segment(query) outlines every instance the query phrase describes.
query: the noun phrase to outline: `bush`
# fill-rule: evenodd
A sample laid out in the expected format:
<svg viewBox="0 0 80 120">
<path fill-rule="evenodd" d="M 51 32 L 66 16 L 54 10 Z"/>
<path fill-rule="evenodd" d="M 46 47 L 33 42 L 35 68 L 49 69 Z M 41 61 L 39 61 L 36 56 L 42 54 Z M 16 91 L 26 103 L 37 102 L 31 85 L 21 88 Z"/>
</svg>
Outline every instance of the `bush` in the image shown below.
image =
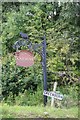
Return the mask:
<svg viewBox="0 0 80 120">
<path fill-rule="evenodd" d="M 20 95 L 16 97 L 16 104 L 18 105 L 22 105 L 22 106 L 26 105 L 31 106 L 43 104 L 43 90 L 42 92 L 41 88 L 38 87 L 37 91 L 34 93 L 30 93 L 30 91 L 26 91 L 22 94 L 23 93 L 18 94 Z"/>
<path fill-rule="evenodd" d="M 69 108 L 73 106 L 77 106 L 78 104 L 78 86 L 74 85 L 75 86 L 67 86 L 63 88 L 61 88 L 61 92 L 63 93 L 64 97 L 62 101 L 61 102 L 61 106 L 64 107 Z"/>
</svg>

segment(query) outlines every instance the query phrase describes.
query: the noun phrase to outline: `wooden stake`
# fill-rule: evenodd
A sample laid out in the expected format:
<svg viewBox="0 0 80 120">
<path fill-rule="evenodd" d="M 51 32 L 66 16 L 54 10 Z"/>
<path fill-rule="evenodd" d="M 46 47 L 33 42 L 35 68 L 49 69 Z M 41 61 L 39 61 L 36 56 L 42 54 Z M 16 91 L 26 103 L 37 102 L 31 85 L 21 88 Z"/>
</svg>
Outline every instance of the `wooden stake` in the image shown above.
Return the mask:
<svg viewBox="0 0 80 120">
<path fill-rule="evenodd" d="M 55 92 L 57 87 L 57 82 L 54 82 L 54 85 L 53 92 Z M 54 105 L 54 97 L 52 97 L 51 102 L 51 107 L 55 106 Z"/>
</svg>

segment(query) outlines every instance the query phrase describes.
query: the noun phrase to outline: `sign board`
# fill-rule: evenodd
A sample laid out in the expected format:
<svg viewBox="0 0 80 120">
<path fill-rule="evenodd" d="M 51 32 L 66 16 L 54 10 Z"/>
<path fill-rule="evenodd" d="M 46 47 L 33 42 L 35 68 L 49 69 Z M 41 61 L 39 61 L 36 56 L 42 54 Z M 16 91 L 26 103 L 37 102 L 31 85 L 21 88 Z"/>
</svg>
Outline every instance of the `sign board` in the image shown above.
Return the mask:
<svg viewBox="0 0 80 120">
<path fill-rule="evenodd" d="M 51 92 L 44 90 L 43 95 L 51 97 L 55 97 L 53 98 L 61 100 L 63 99 L 63 95 L 55 92 Z"/>
<path fill-rule="evenodd" d="M 32 52 L 25 50 L 21 50 L 15 53 L 16 62 L 16 65 L 26 67 L 32 66 L 34 63 L 34 57 Z"/>
</svg>

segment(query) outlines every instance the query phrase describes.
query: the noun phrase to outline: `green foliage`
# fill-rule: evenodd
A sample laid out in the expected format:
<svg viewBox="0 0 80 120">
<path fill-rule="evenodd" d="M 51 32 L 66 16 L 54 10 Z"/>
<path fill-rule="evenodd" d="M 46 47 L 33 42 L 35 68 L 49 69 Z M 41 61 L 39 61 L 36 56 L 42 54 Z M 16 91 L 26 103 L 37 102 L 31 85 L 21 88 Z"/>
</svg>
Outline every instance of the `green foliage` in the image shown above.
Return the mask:
<svg viewBox="0 0 80 120">
<path fill-rule="evenodd" d="M 19 94 L 18 98 L 17 96 L 16 99 L 16 105 L 18 105 L 25 106 L 25 105 L 29 106 L 33 106 L 36 105 L 34 106 L 38 105 L 43 104 L 43 90 L 40 88 L 38 88 L 36 92 L 32 93 L 28 91 L 26 91 L 22 94 Z"/>
<path fill-rule="evenodd" d="M 2 69 L 3 73 L 2 78 L 2 93 L 4 98 L 7 99 L 8 95 L 9 97 L 13 98 L 14 101 L 15 96 L 18 96 L 20 91 L 20 93 L 22 93 L 26 90 L 31 90 L 29 89 L 33 90 L 31 92 L 35 91 L 33 92 L 35 92 L 36 89 L 37 91 L 37 85 L 40 85 L 41 83 L 42 78 L 42 74 L 41 70 L 37 71 L 34 67 L 27 68 L 27 69 L 22 67 L 18 67 L 18 69 L 15 64 L 15 60 L 13 55 L 11 54 L 9 54 L 8 58 L 5 59 L 3 65 Z M 39 78 L 39 82 L 38 80 Z M 12 97 L 11 96 L 12 94 Z"/>
<path fill-rule="evenodd" d="M 73 106 L 78 106 L 78 96 L 79 98 L 78 93 L 79 89 L 78 86 L 72 85 L 74 86 L 67 86 L 69 87 L 65 86 L 64 89 L 62 88 L 59 90 L 64 94 L 64 98 L 61 103 L 63 107 L 68 108 L 72 107 Z"/>
<path fill-rule="evenodd" d="M 37 100 L 37 102 L 32 104 L 38 104 L 38 97 L 37 99 L 38 93 L 37 88 L 42 86 L 43 83 L 42 70 L 40 63 L 41 61 L 41 57 L 35 51 L 34 53 L 35 59 L 35 63 L 32 67 L 28 68 L 19 67 L 15 65 L 15 60 L 13 54 L 16 50 L 13 50 L 12 46 L 14 42 L 22 38 L 20 38 L 19 34 L 21 31 L 27 33 L 31 42 L 35 44 L 36 43 L 41 43 L 42 41 L 35 37 L 43 36 L 45 31 L 46 32 L 47 50 L 46 48 L 47 54 L 47 69 L 48 85 L 48 89 L 52 90 L 51 86 L 51 82 L 53 85 L 54 81 L 58 81 L 58 84 L 63 86 L 66 85 L 78 84 L 78 81 L 80 73 L 79 71 L 80 69 L 80 63 L 79 59 L 80 59 L 79 55 L 80 49 L 80 43 L 79 45 L 80 39 L 80 26 L 79 22 L 80 18 L 79 11 L 80 13 L 80 4 L 78 3 L 61 3 L 60 7 L 58 3 L 19 3 L 21 4 L 15 3 L 7 3 L 6 6 L 3 2 L 2 9 L 3 7 L 2 18 L 2 28 L 3 28 L 1 36 L 2 40 L 2 48 L 3 52 L 2 61 L 3 62 L 2 71 L 3 75 L 2 76 L 2 91 L 3 99 L 5 100 L 9 98 L 11 96 L 13 102 L 18 94 L 25 94 L 24 92 L 28 90 L 32 94 L 28 96 L 28 102 L 32 100 L 32 98 Z M 26 47 L 22 48 L 20 49 L 29 49 Z M 41 51 L 41 48 L 39 48 L 39 51 Z M 39 91 L 40 93 L 38 94 L 41 94 L 41 90 Z M 31 104 L 31 102 L 30 103 L 25 103 L 27 104 Z M 56 10 L 56 15 L 55 13 Z"/>
</svg>

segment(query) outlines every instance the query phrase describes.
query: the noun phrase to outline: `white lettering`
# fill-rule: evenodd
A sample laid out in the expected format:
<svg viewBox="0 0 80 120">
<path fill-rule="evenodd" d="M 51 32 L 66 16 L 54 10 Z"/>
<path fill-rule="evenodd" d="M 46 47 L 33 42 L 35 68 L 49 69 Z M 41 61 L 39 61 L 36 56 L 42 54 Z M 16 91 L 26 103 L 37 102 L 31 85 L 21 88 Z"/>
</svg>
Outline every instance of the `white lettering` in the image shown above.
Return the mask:
<svg viewBox="0 0 80 120">
<path fill-rule="evenodd" d="M 18 57 L 15 59 L 22 61 L 33 61 L 33 58 L 18 58 Z"/>
</svg>

